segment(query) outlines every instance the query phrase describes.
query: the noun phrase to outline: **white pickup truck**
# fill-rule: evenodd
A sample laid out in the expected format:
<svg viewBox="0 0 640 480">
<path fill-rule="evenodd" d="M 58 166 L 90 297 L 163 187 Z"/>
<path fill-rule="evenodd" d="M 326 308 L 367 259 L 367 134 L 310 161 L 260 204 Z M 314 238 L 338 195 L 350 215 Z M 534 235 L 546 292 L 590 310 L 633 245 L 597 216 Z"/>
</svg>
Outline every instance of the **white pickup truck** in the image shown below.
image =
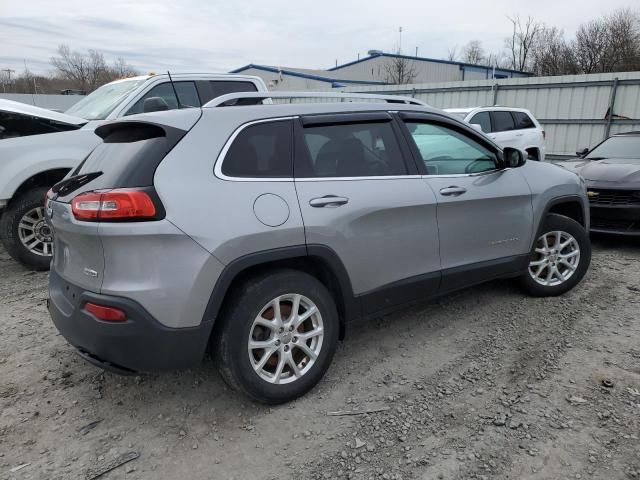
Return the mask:
<svg viewBox="0 0 640 480">
<path fill-rule="evenodd" d="M 169 109 L 199 107 L 214 98 L 225 94 L 244 91 L 267 91 L 264 82 L 259 77 L 223 74 L 171 74 L 172 83 L 167 74 L 134 77 L 115 81 L 99 88 L 73 106 L 63 114 L 21 103 L 0 99 L 0 238 L 9 254 L 27 267 L 38 270 L 48 269 L 52 252 L 51 232 L 44 218 L 44 200 L 47 190 L 83 160 L 101 140 L 94 132 L 95 128 L 106 121 L 134 114 Z"/>
</svg>

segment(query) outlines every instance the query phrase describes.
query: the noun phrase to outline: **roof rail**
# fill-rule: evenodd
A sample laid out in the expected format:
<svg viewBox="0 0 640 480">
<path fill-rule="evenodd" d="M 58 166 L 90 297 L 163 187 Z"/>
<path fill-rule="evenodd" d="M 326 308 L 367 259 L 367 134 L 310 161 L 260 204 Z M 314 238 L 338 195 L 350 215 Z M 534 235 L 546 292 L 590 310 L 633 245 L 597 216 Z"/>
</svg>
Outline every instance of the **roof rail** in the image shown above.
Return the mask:
<svg viewBox="0 0 640 480">
<path fill-rule="evenodd" d="M 340 99 L 339 102 L 346 102 L 350 99 L 361 99 L 375 101 L 381 101 L 389 103 L 394 103 L 425 106 L 430 106 L 419 100 L 410 97 L 395 95 L 381 95 L 371 94 L 349 93 L 313 92 L 308 91 L 306 92 L 240 92 L 227 94 L 214 98 L 203 106 L 204 108 L 237 105 L 254 105 L 258 104 L 264 100 L 279 99 L 309 98 L 330 99 L 328 98 Z"/>
</svg>

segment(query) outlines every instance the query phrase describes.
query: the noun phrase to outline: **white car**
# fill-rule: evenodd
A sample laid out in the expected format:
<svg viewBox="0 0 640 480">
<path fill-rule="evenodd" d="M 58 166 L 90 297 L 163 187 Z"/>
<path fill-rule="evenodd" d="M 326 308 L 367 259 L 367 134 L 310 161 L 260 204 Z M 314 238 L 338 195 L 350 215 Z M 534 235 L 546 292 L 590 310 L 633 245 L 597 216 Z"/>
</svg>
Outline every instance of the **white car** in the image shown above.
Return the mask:
<svg viewBox="0 0 640 480">
<path fill-rule="evenodd" d="M 543 161 L 545 157 L 545 131 L 528 109 L 495 106 L 493 107 L 458 108 L 445 109 L 446 112 L 466 122 L 476 126 L 496 143 L 502 147 L 510 147 L 519 149 L 527 152 L 529 159 Z"/>
<path fill-rule="evenodd" d="M 75 167 L 102 141 L 94 132 L 95 128 L 107 121 L 135 114 L 168 109 L 198 107 L 221 95 L 246 91 L 267 91 L 263 80 L 254 76 L 219 74 L 172 74 L 173 86 L 167 74 L 132 77 L 112 82 L 101 87 L 77 103 L 63 114 L 22 103 L 0 99 L 0 237 L 8 253 L 23 264 L 34 269 L 48 269 L 52 253 L 51 231 L 44 219 L 44 198 L 47 190 L 65 177 L 70 170 Z"/>
</svg>

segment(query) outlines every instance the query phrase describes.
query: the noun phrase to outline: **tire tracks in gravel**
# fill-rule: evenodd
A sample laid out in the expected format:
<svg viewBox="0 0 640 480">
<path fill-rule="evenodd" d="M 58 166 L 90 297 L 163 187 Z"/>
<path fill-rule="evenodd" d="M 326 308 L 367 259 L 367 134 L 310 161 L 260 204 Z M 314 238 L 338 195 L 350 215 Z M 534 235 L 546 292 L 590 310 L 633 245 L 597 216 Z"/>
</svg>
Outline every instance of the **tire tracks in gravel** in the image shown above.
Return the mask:
<svg viewBox="0 0 640 480">
<path fill-rule="evenodd" d="M 465 353 L 442 367 L 429 377 L 416 379 L 413 388 L 388 397 L 385 402 L 389 411 L 364 416 L 352 425 L 352 433 L 343 432 L 344 448 L 324 453 L 308 472 L 309 478 L 364 478 L 403 479 L 423 475 L 423 478 L 487 478 L 509 469 L 524 441 L 530 444 L 547 440 L 550 434 L 546 428 L 535 426 L 524 429 L 514 423 L 529 414 L 523 406 L 530 402 L 531 396 L 546 395 L 538 391 L 537 384 L 552 374 L 558 363 L 571 345 L 588 333 L 590 327 L 580 324 L 581 331 L 576 333 L 576 325 L 587 310 L 604 306 L 611 297 L 611 286 L 617 282 L 612 278 L 600 278 L 595 285 L 591 280 L 566 296 L 546 299 L 512 299 L 505 305 L 495 305 L 498 309 L 484 325 L 488 329 L 467 347 Z M 529 450 L 533 456 L 536 450 L 532 445 Z"/>
</svg>

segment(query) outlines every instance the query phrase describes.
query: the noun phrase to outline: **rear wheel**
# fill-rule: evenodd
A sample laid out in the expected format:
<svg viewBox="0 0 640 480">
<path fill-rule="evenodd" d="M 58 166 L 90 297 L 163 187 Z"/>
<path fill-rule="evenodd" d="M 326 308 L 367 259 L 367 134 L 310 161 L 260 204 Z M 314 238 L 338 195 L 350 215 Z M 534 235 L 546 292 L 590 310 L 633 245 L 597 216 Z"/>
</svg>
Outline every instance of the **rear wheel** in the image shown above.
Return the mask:
<svg viewBox="0 0 640 480">
<path fill-rule="evenodd" d="M 45 270 L 49 269 L 52 253 L 53 241 L 52 232 L 44 217 L 44 201 L 47 190 L 46 186 L 29 190 L 12 201 L 8 208 L 4 211 L 0 220 L 0 236 L 7 251 L 12 257 L 27 267 L 36 270 Z"/>
<path fill-rule="evenodd" d="M 304 394 L 318 383 L 330 365 L 337 346 L 339 327 L 337 310 L 330 294 L 324 285 L 313 277 L 302 272 L 291 270 L 280 271 L 252 278 L 236 291 L 227 305 L 221 319 L 223 323 L 216 336 L 216 351 L 220 371 L 227 384 L 263 403 L 276 404 L 292 400 Z"/>
<path fill-rule="evenodd" d="M 589 266 L 591 258 L 591 247 L 588 235 L 584 228 L 577 221 L 561 215 L 550 214 L 545 221 L 542 233 L 536 241 L 533 248 L 527 272 L 522 276 L 522 285 L 529 294 L 536 296 L 554 296 L 562 294 L 571 289 L 581 281 Z"/>
</svg>

